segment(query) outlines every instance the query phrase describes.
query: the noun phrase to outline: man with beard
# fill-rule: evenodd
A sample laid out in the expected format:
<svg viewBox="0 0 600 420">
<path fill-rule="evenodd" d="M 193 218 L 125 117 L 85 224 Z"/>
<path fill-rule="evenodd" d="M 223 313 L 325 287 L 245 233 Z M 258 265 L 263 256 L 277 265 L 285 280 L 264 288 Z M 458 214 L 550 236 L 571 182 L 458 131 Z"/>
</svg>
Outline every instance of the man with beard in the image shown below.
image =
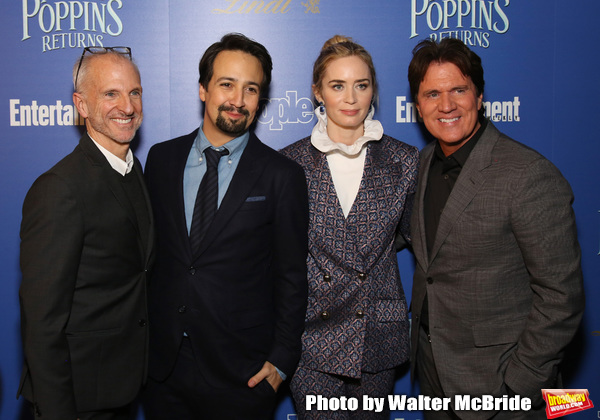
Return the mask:
<svg viewBox="0 0 600 420">
<path fill-rule="evenodd" d="M 256 117 L 261 96 L 265 94 L 270 82 L 272 61 L 264 46 L 240 34 L 228 34 L 207 49 L 200 62 L 200 98 L 204 103 L 203 125 L 190 134 L 153 146 L 147 156 L 146 175 L 157 224 L 159 250 L 150 285 L 150 378 L 144 402 L 147 419 L 265 419 L 274 411 L 277 389 L 285 378 L 293 373 L 300 354 L 307 295 L 306 267 L 308 215 L 307 190 L 302 168 L 265 145 L 249 129 Z"/>
<path fill-rule="evenodd" d="M 49 420 L 102 419 L 121 420 L 132 418 L 132 402 L 139 393 L 147 371 L 148 330 L 147 323 L 146 277 L 152 259 L 154 238 L 151 208 L 140 165 L 129 147 L 142 121 L 142 91 L 139 70 L 131 60 L 129 47 L 87 47 L 74 67 L 74 102 L 80 115 L 85 118 L 86 131 L 75 150 L 34 182 L 24 202 L 21 229 L 21 256 L 22 282 L 20 290 L 21 324 L 25 365 L 18 393 L 30 401 L 36 418 Z"/>
</svg>

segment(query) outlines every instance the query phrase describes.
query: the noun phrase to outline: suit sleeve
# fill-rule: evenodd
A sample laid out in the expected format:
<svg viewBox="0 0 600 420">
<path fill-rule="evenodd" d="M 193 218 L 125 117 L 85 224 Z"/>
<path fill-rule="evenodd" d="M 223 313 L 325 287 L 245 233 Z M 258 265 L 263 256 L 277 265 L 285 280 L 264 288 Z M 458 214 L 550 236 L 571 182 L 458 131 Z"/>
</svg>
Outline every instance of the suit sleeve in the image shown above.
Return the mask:
<svg viewBox="0 0 600 420">
<path fill-rule="evenodd" d="M 403 172 L 408 181 L 407 184 L 408 186 L 402 215 L 396 231 L 394 246 L 397 251 L 398 251 L 407 246 L 411 246 L 412 240 L 410 230 L 410 223 L 416 190 L 419 167 L 419 153 L 417 147 L 411 147 L 409 151 L 406 155 L 405 162 L 403 162 Z"/>
<path fill-rule="evenodd" d="M 289 376 L 293 373 L 300 356 L 301 348 L 301 337 L 304 327 L 308 293 L 306 260 L 308 251 L 308 201 L 306 180 L 302 169 L 294 164 L 293 169 L 283 180 L 279 191 L 274 230 L 275 237 L 273 247 L 274 252 L 273 265 L 274 270 L 275 328 L 274 344 L 269 354 L 268 361 Z"/>
<path fill-rule="evenodd" d="M 70 356 L 65 330 L 69 318 L 83 242 L 82 222 L 77 202 L 66 183 L 56 175 L 46 174 L 39 178 L 30 189 L 24 202 L 21 229 L 21 248 L 20 261 L 22 273 L 20 292 L 22 338 L 26 364 L 31 384 L 32 399 L 36 410 L 42 419 L 73 419 L 77 417 L 70 362 Z"/>
<path fill-rule="evenodd" d="M 573 338 L 582 317 L 584 306 L 583 279 L 580 264 L 581 254 L 577 236 L 574 213 L 571 206 L 573 197 L 570 186 L 554 165 L 545 159 L 539 159 L 528 166 L 520 180 L 518 188 L 513 198 L 511 224 L 529 274 L 533 300 L 525 329 L 519 339 L 516 350 L 512 355 L 505 373 L 505 383 L 517 394 L 528 396 L 539 396 L 541 404 L 541 388 L 554 387 L 559 365 L 562 359 L 565 347 Z"/>
</svg>

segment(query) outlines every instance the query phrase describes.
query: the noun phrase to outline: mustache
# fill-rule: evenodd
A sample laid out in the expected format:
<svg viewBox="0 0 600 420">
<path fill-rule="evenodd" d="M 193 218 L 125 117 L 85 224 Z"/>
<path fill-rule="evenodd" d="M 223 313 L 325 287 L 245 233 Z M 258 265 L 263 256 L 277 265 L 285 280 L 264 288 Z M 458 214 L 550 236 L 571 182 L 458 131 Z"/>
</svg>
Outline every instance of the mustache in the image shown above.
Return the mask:
<svg viewBox="0 0 600 420">
<path fill-rule="evenodd" d="M 243 115 L 247 117 L 249 116 L 249 112 L 248 110 L 244 108 L 240 108 L 233 106 L 220 105 L 218 108 L 219 113 L 220 112 L 231 112 L 233 111 Z"/>
</svg>

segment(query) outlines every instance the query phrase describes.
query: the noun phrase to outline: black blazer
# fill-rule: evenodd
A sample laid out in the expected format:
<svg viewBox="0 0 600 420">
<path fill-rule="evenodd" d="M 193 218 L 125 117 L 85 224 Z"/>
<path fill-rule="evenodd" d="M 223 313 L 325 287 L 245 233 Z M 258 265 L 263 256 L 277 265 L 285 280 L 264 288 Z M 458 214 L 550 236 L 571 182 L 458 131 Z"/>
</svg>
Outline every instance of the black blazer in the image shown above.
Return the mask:
<svg viewBox="0 0 600 420">
<path fill-rule="evenodd" d="M 183 192 L 183 176 L 186 160 L 198 132 L 152 146 L 146 163 L 146 175 L 157 224 L 158 249 L 157 262 L 150 283 L 150 310 L 151 320 L 150 375 L 158 381 L 165 380 L 174 365 L 184 331 L 189 335 L 203 375 L 212 386 L 224 388 L 246 386 L 247 381 L 268 361 L 288 375 L 292 374 L 299 358 L 307 296 L 307 271 L 306 267 L 308 215 L 307 190 L 304 174 L 300 166 L 263 144 L 252 134 L 214 220 L 205 237 L 198 254 L 192 255 L 185 219 Z"/>
<path fill-rule="evenodd" d="M 22 336 L 25 362 L 18 394 L 33 402 L 37 415 L 44 419 L 75 419 L 78 412 L 105 409 L 125 405 L 135 398 L 146 376 L 148 336 L 146 298 L 146 273 L 151 263 L 154 238 L 152 216 L 149 226 L 139 227 L 132 204 L 126 195 L 116 173 L 88 136 L 84 135 L 73 152 L 36 180 L 25 198 L 21 228 L 21 256 L 22 282 L 20 291 Z M 149 198 L 146 191 L 140 163 L 136 160 L 132 171 L 141 183 L 146 200 L 147 213 L 151 215 Z"/>
</svg>

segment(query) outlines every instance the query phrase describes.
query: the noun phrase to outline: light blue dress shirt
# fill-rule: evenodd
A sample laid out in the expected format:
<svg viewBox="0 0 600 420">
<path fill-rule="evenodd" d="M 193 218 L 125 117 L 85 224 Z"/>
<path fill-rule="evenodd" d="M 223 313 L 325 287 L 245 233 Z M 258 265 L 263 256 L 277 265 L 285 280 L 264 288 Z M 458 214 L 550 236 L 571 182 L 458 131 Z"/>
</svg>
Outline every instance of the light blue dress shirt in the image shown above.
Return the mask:
<svg viewBox="0 0 600 420">
<path fill-rule="evenodd" d="M 199 186 L 203 177 L 206 172 L 206 162 L 204 150 L 209 147 L 219 151 L 226 148 L 229 152 L 229 155 L 221 157 L 218 166 L 218 207 L 220 205 L 238 165 L 249 139 L 249 132 L 246 132 L 242 135 L 228 142 L 224 145 L 218 148 L 213 147 L 204 134 L 201 126 L 188 156 L 184 171 L 183 186 L 185 212 L 187 229 L 189 234 L 191 226 L 195 202 Z"/>
<path fill-rule="evenodd" d="M 204 134 L 201 126 L 198 134 L 190 151 L 184 171 L 183 187 L 186 222 L 188 233 L 190 232 L 195 202 L 199 186 L 203 177 L 206 172 L 206 162 L 204 150 L 209 147 L 219 151 L 225 148 L 229 151 L 229 155 L 222 157 L 219 162 L 218 167 L 218 207 L 219 207 L 232 179 L 249 139 L 249 131 L 217 148 L 213 147 Z M 275 367 L 280 376 L 285 380 L 286 376 L 279 368 Z"/>
</svg>

